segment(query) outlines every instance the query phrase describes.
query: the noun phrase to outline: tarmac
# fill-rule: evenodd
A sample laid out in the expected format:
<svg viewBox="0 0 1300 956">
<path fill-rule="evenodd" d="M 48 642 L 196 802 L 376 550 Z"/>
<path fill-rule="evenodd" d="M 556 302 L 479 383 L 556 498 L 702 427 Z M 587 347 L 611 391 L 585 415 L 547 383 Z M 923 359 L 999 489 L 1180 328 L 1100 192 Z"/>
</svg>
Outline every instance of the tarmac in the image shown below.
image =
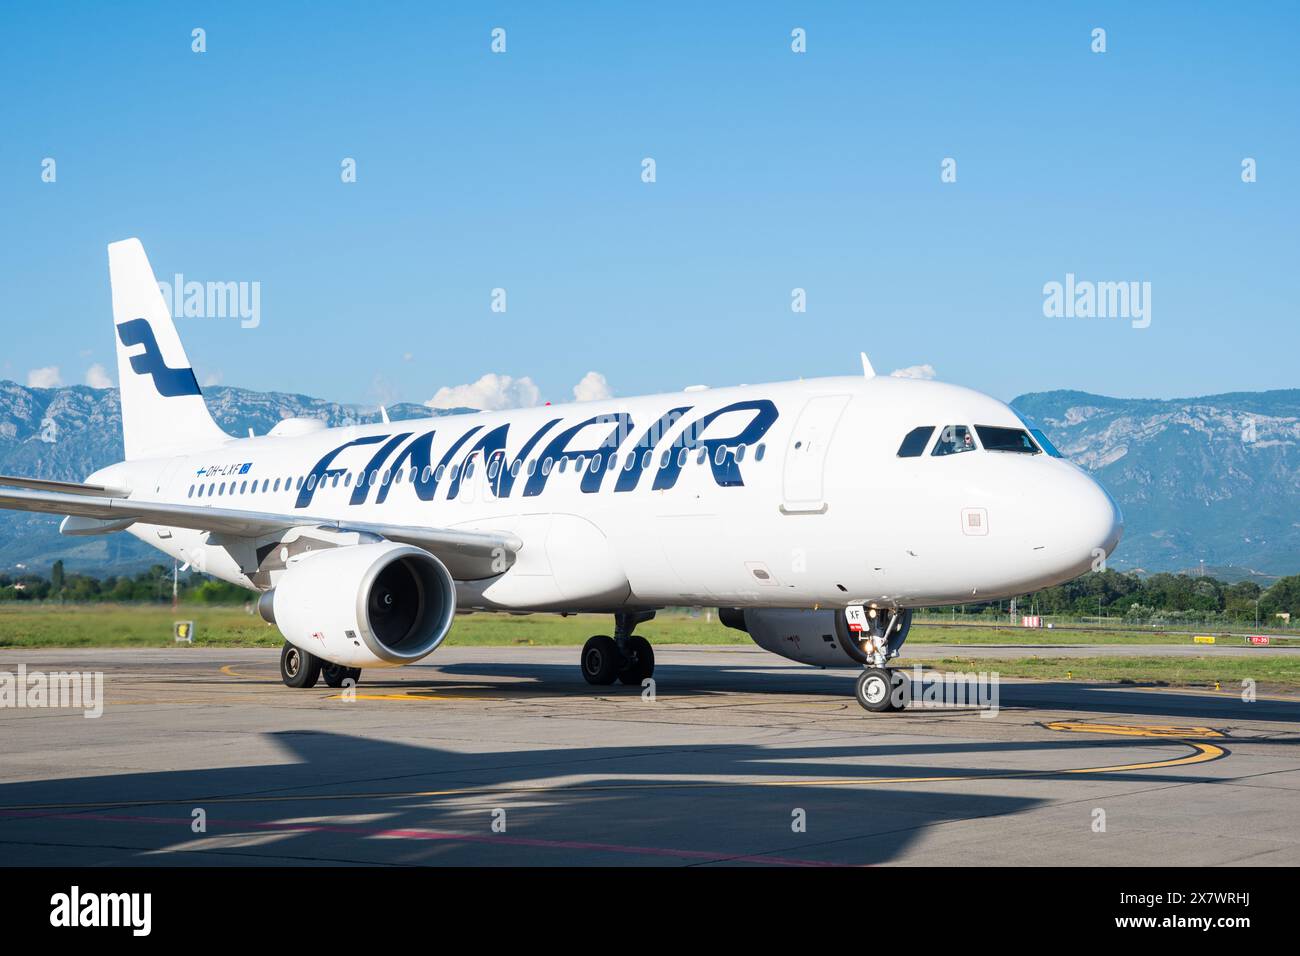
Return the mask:
<svg viewBox="0 0 1300 956">
<path fill-rule="evenodd" d="M 853 700 L 854 671 L 811 670 L 749 647 L 660 646 L 653 687 L 591 687 L 580 679 L 576 647 L 459 647 L 451 643 L 414 667 L 366 671 L 355 691 L 283 687 L 275 649 L 0 650 L 0 673 L 103 673 L 102 716 L 90 719 L 73 707 L 0 706 L 0 863 L 7 865 L 784 865 L 1300 865 L 1300 695 L 1262 692 L 1249 702 L 1235 685 L 1216 691 L 1066 681 L 1000 680 L 996 712 L 966 705 L 869 715 Z M 991 649 L 915 644 L 908 654 L 977 658 Z M 1102 645 L 1095 653 L 1160 653 L 1157 646 Z M 1023 645 L 1006 645 L 991 656 L 1044 653 Z"/>
</svg>

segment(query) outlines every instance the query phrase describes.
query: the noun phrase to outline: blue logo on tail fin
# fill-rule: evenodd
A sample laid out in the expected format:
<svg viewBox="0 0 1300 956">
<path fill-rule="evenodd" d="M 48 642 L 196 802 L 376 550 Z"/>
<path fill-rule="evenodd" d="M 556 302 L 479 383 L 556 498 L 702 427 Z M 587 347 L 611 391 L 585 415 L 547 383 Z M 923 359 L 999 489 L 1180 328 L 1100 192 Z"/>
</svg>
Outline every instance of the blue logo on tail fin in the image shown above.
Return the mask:
<svg viewBox="0 0 1300 956">
<path fill-rule="evenodd" d="M 158 392 L 164 397 L 174 397 L 202 394 L 192 368 L 172 368 L 166 365 L 152 329 L 147 320 L 142 317 L 117 325 L 118 336 L 124 347 L 144 345 L 144 353 L 130 356 L 131 369 L 138 374 L 150 375 Z"/>
</svg>

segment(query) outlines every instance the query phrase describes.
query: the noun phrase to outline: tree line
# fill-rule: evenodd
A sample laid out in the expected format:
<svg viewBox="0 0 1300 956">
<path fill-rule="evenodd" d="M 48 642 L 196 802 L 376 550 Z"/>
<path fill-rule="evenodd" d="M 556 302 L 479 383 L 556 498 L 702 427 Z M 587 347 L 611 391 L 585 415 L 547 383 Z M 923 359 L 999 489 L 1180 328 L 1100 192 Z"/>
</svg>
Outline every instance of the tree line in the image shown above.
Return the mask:
<svg viewBox="0 0 1300 956">
<path fill-rule="evenodd" d="M 102 578 L 84 574 L 66 574 L 62 561 L 55 561 L 48 576 L 32 573 L 17 575 L 0 573 L 0 602 L 51 601 L 70 603 L 169 603 L 173 596 L 173 569 L 158 564 L 134 575 L 109 576 Z M 214 604 L 243 604 L 252 599 L 253 593 L 246 589 L 192 571 L 177 575 L 176 589 L 179 600 L 189 603 Z"/>
<path fill-rule="evenodd" d="M 1080 617 L 1110 617 L 1133 623 L 1195 621 L 1288 626 L 1278 615 L 1291 615 L 1291 623 L 1300 623 L 1300 575 L 1285 576 L 1265 587 L 1253 581 L 1225 582 L 1210 576 L 1167 573 L 1141 574 L 1108 570 L 1086 574 L 1067 583 L 1016 598 L 1016 613 Z M 986 613 L 1010 610 L 1008 601 L 965 606 L 967 611 Z"/>
</svg>

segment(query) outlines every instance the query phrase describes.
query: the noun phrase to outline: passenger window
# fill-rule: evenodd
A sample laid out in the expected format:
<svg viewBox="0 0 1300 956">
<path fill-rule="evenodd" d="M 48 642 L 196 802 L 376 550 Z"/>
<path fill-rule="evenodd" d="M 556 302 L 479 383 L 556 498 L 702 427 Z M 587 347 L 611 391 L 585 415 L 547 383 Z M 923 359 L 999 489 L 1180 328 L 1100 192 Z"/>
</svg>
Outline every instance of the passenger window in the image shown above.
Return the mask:
<svg viewBox="0 0 1300 956">
<path fill-rule="evenodd" d="M 932 456 L 942 456 L 977 450 L 974 438 L 967 427 L 963 425 L 948 425 L 943 428 L 932 452 Z"/>
<path fill-rule="evenodd" d="M 983 448 L 989 451 L 1029 454 L 1038 454 L 1039 450 L 1035 445 L 1026 431 L 1014 428 L 977 425 L 976 430 Z"/>
<path fill-rule="evenodd" d="M 904 438 L 897 452 L 897 457 L 918 457 L 922 455 L 935 429 L 935 426 L 919 426 L 910 431 Z"/>
</svg>

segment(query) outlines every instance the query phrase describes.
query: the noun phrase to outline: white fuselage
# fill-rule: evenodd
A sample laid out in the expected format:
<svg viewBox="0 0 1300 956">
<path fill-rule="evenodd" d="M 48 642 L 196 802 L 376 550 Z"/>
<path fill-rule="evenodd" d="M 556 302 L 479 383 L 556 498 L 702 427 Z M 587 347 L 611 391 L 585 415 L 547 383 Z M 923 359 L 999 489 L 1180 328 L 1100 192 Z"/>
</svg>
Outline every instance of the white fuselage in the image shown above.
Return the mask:
<svg viewBox="0 0 1300 956">
<path fill-rule="evenodd" d="M 512 533 L 523 542 L 516 561 L 499 575 L 456 583 L 461 608 L 528 610 L 596 610 L 673 605 L 821 607 L 862 603 L 906 607 L 975 602 L 1020 594 L 1076 577 L 1102 561 L 1120 539 L 1121 517 L 1109 496 L 1079 468 L 1045 453 L 999 452 L 976 446 L 969 454 L 898 456 L 903 437 L 918 426 L 1026 427 L 1006 404 L 968 389 L 928 381 L 848 377 L 680 392 L 646 397 L 345 427 L 232 440 L 194 455 L 123 462 L 96 473 L 93 480 L 132 490 L 132 498 L 304 516 L 304 526 L 322 518 Z M 136 524 L 130 533 L 190 565 L 246 587 L 270 586 L 251 561 L 208 532 Z"/>
</svg>

